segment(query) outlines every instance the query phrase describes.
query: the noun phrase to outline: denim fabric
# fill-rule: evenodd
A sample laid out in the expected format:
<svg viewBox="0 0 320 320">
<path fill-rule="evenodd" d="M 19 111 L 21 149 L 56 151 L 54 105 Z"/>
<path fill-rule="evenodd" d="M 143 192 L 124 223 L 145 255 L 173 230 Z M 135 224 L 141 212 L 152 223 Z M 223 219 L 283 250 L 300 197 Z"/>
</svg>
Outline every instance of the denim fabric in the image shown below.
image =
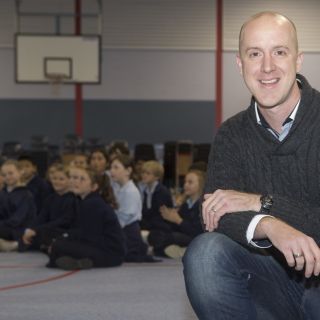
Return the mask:
<svg viewBox="0 0 320 320">
<path fill-rule="evenodd" d="M 200 320 L 298 320 L 302 319 L 313 320 L 320 319 L 320 287 L 316 287 L 320 280 L 315 278 L 305 279 L 301 273 L 287 267 L 283 260 L 279 259 L 272 253 L 277 250 L 251 250 L 238 244 L 224 235 L 215 233 L 205 233 L 195 238 L 189 246 L 183 259 L 185 281 L 188 297 L 195 312 Z"/>
</svg>

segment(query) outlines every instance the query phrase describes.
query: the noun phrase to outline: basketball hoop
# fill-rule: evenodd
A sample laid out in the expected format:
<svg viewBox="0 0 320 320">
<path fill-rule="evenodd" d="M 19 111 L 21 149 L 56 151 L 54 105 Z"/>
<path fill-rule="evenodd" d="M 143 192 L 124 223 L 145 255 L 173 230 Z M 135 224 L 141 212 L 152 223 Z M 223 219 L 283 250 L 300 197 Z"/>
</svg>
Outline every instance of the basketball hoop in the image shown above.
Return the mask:
<svg viewBox="0 0 320 320">
<path fill-rule="evenodd" d="M 57 96 L 60 94 L 60 90 L 61 86 L 68 77 L 66 74 L 60 73 L 47 73 L 46 76 L 45 76 L 49 83 L 52 87 L 52 94 L 56 96 Z"/>
</svg>

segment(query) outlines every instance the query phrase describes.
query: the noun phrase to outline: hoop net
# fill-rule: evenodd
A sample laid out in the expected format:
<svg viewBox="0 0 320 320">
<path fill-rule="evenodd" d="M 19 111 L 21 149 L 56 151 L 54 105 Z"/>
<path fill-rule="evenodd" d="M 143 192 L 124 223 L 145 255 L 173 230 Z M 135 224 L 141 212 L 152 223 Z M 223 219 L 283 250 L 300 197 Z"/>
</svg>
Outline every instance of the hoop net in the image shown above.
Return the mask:
<svg viewBox="0 0 320 320">
<path fill-rule="evenodd" d="M 61 85 L 63 85 L 64 81 L 68 78 L 66 74 L 60 73 L 49 73 L 51 74 L 46 74 L 46 78 L 51 86 L 52 88 L 52 94 L 56 96 L 58 96 L 60 93 Z"/>
</svg>

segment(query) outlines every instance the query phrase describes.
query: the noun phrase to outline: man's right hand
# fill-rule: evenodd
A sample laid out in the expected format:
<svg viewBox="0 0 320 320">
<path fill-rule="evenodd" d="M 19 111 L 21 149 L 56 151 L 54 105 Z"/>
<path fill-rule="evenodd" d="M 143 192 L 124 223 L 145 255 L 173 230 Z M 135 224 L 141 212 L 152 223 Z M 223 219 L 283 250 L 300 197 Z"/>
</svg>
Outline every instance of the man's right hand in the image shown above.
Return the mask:
<svg viewBox="0 0 320 320">
<path fill-rule="evenodd" d="M 277 249 L 283 253 L 289 266 L 292 267 L 299 271 L 304 269 L 305 277 L 308 278 L 312 275 L 318 276 L 320 272 L 320 249 L 314 240 L 310 237 L 296 229 L 290 226 L 284 222 L 272 217 L 264 217 L 258 224 L 255 231 L 254 239 L 259 239 L 268 238 Z"/>
</svg>

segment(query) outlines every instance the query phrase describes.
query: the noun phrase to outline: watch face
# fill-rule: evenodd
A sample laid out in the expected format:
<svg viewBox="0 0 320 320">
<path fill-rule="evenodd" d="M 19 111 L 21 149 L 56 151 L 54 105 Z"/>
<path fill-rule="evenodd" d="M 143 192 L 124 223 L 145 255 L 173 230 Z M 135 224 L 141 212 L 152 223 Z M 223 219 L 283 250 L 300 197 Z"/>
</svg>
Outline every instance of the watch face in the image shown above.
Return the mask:
<svg viewBox="0 0 320 320">
<path fill-rule="evenodd" d="M 270 210 L 271 206 L 272 208 L 273 201 L 272 196 L 266 195 L 267 196 L 262 196 L 261 198 L 261 202 L 262 208 L 264 208 L 266 210 Z"/>
</svg>

